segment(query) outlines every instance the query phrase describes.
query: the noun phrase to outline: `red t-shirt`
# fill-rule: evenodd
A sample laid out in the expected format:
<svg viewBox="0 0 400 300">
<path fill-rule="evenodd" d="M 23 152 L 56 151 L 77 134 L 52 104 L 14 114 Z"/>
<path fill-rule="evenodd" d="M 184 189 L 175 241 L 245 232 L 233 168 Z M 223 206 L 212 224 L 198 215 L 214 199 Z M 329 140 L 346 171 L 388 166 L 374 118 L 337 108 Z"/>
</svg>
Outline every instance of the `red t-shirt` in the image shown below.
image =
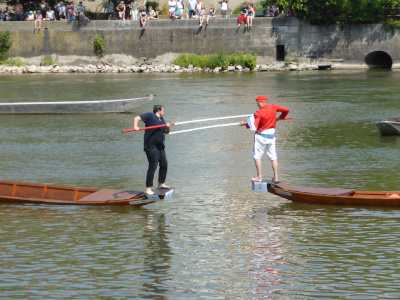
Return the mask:
<svg viewBox="0 0 400 300">
<path fill-rule="evenodd" d="M 276 127 L 276 116 L 277 112 L 282 112 L 279 118 L 281 120 L 285 119 L 285 118 L 289 112 L 289 109 L 285 107 L 274 104 L 265 104 L 261 109 L 254 113 L 255 121 L 254 120 L 254 124 L 257 128 L 257 132 L 261 132 L 267 129 L 274 128 Z"/>
</svg>

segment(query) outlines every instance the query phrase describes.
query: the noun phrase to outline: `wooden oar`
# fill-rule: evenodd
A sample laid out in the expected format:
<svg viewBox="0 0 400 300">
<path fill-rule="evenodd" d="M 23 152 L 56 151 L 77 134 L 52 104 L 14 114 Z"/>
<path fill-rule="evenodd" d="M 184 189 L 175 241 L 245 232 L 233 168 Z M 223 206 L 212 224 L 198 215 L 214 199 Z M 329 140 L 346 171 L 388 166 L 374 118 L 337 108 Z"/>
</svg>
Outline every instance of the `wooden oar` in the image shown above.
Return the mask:
<svg viewBox="0 0 400 300">
<path fill-rule="evenodd" d="M 171 123 L 170 126 L 187 124 L 191 123 L 202 122 L 218 120 L 243 117 L 247 117 L 250 115 L 239 115 L 237 116 L 232 116 L 215 118 L 203 119 L 199 120 L 185 121 L 181 122 Z M 131 129 L 123 130 L 122 133 L 138 131 L 143 130 L 160 128 L 168 126 L 165 124 L 163 125 L 154 126 L 139 128 L 139 130 Z"/>
</svg>

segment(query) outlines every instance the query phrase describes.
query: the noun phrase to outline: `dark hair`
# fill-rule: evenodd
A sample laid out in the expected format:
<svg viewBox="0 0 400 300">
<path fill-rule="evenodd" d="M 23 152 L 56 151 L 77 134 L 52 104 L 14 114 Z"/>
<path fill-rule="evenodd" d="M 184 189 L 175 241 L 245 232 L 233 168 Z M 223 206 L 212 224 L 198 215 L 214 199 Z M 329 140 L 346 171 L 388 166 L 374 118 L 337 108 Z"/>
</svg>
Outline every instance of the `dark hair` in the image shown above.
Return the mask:
<svg viewBox="0 0 400 300">
<path fill-rule="evenodd" d="M 163 106 L 161 105 L 154 105 L 153 109 L 153 113 L 155 113 L 162 110 Z"/>
</svg>

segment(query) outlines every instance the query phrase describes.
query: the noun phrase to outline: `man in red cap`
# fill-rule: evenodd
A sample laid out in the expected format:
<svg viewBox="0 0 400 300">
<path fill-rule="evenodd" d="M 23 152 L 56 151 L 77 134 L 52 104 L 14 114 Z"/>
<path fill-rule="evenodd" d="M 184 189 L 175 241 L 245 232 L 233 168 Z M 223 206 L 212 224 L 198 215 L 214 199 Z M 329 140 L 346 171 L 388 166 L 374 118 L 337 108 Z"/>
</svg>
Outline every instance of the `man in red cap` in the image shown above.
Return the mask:
<svg viewBox="0 0 400 300">
<path fill-rule="evenodd" d="M 280 120 L 284 120 L 289 112 L 288 108 L 274 104 L 267 104 L 268 99 L 264 96 L 258 96 L 256 99 L 259 110 L 254 113 L 254 116 L 248 117 L 248 122 L 239 122 L 240 126 L 246 125 L 247 128 L 250 128 L 256 131 L 254 139 L 253 156 L 257 171 L 257 177 L 253 177 L 251 181 L 258 182 L 262 182 L 262 166 L 261 159 L 265 151 L 271 160 L 274 176 L 271 180 L 276 183 L 278 182 L 278 163 L 275 148 L 275 133 L 276 121 Z M 282 112 L 279 117 L 276 116 L 277 112 Z"/>
</svg>

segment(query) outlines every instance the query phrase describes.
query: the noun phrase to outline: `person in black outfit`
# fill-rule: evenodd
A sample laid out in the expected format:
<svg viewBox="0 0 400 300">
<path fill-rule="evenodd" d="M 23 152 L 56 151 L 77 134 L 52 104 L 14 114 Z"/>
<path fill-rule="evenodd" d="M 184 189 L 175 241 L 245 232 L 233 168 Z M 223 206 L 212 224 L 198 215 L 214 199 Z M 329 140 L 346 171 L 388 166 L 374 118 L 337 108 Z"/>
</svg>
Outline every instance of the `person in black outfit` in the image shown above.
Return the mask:
<svg viewBox="0 0 400 300">
<path fill-rule="evenodd" d="M 162 125 L 166 125 L 166 127 L 145 130 L 144 139 L 144 148 L 149 164 L 146 179 L 146 194 L 151 195 L 155 194 L 152 190 L 154 175 L 157 168 L 157 164 L 159 164 L 158 188 L 168 189 L 169 188 L 165 183 L 168 165 L 165 149 L 165 134 L 169 133 L 170 124 L 165 122 L 163 118 L 164 114 L 164 107 L 160 105 L 154 105 L 153 113 L 149 112 L 134 118 L 134 129 L 138 131 L 139 129 L 138 125 L 139 121 L 143 121 L 145 123 L 145 127 L 157 126 Z"/>
</svg>

